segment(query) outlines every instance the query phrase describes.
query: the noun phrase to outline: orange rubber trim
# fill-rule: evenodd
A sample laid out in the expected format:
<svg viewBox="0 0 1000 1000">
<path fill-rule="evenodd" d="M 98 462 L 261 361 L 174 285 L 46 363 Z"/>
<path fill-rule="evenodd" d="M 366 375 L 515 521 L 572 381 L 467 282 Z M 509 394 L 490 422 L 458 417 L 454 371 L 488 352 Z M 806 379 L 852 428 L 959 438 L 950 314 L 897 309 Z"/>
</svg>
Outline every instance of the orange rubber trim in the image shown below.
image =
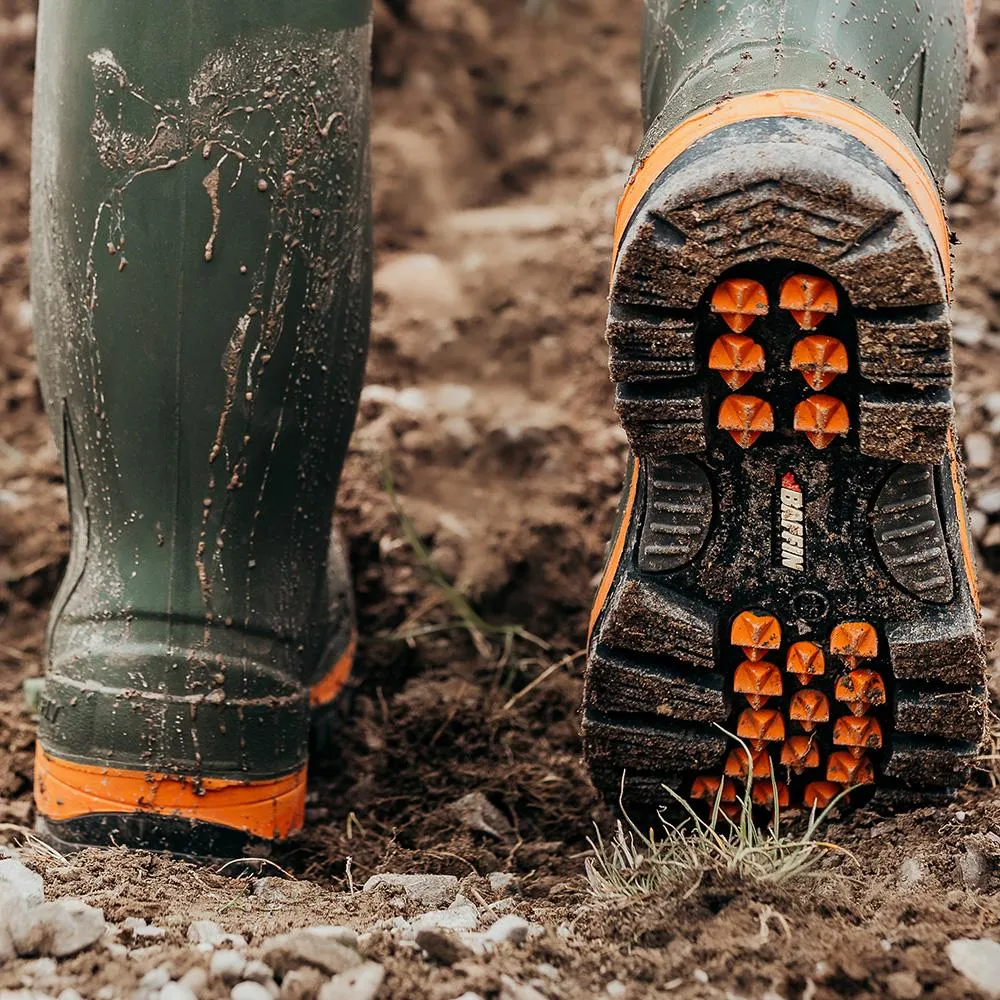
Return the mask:
<svg viewBox="0 0 1000 1000">
<path fill-rule="evenodd" d="M 590 617 L 588 633 L 588 644 L 598 617 L 609 593 L 623 553 L 637 493 L 639 478 L 639 460 L 634 458 L 631 478 L 628 487 L 628 494 L 622 519 L 595 598 Z"/>
<path fill-rule="evenodd" d="M 952 281 L 949 230 L 941 199 L 935 182 L 920 159 L 889 128 L 854 104 L 829 96 L 806 90 L 789 89 L 756 93 L 729 98 L 687 119 L 666 135 L 642 162 L 628 182 L 619 203 L 615 222 L 614 257 L 616 262 L 627 225 L 647 190 L 663 170 L 696 141 L 720 128 L 743 121 L 774 117 L 792 117 L 824 122 L 838 127 L 865 144 L 897 175 L 927 223 L 938 247 L 950 299 L 952 292 Z"/>
<path fill-rule="evenodd" d="M 343 688 L 351 674 L 357 647 L 357 632 L 352 635 L 342 655 L 325 677 L 310 688 L 310 708 L 314 709 L 331 703 L 337 696 Z"/>
<path fill-rule="evenodd" d="M 35 757 L 35 802 L 40 815 L 55 822 L 95 814 L 149 812 L 156 815 L 190 819 L 237 829 L 265 839 L 283 838 L 302 827 L 304 820 L 306 785 L 306 767 L 286 776 L 260 781 L 239 781 L 230 779 L 181 777 L 167 774 L 79 764 L 49 756 L 38 742 Z"/>
<path fill-rule="evenodd" d="M 964 566 L 971 593 L 977 612 L 981 610 L 980 598 L 972 543 L 969 533 L 966 507 L 960 473 L 953 431 L 949 430 L 947 440 L 951 475 L 955 496 Z"/>
</svg>

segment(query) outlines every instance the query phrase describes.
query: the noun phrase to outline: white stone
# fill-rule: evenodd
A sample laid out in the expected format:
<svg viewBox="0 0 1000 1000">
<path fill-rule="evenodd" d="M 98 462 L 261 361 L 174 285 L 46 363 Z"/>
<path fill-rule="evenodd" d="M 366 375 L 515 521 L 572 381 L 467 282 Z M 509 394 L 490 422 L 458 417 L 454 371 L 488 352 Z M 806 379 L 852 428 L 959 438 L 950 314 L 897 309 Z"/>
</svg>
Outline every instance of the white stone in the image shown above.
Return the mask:
<svg viewBox="0 0 1000 1000">
<path fill-rule="evenodd" d="M 253 959 L 247 963 L 243 971 L 243 979 L 261 983 L 265 983 L 273 978 L 273 971 L 268 964 L 258 959 Z"/>
<path fill-rule="evenodd" d="M 340 925 L 317 925 L 303 929 L 309 933 L 324 938 L 332 940 L 351 948 L 357 948 L 358 940 L 356 931 L 351 927 Z"/>
<path fill-rule="evenodd" d="M 949 943 L 947 952 L 953 968 L 989 997 L 1000 998 L 1000 943 L 990 939 L 958 939 Z"/>
<path fill-rule="evenodd" d="M 988 469 L 993 465 L 994 450 L 990 435 L 977 431 L 966 435 L 963 445 L 968 466 L 973 469 Z"/>
<path fill-rule="evenodd" d="M 624 997 L 627 993 L 627 988 L 624 983 L 617 980 L 615 980 L 608 983 L 605 988 L 607 995 L 613 998 L 619 998 Z"/>
<path fill-rule="evenodd" d="M 197 994 L 186 985 L 179 982 L 169 982 L 160 989 L 159 996 L 159 1000 L 198 1000 Z"/>
<path fill-rule="evenodd" d="M 20 956 L 49 955 L 57 957 L 66 957 L 77 953 L 93 945 L 104 933 L 106 926 L 102 910 L 88 905 L 77 899 L 61 899 L 35 906 L 27 910 L 16 910 L 9 915 L 8 927 L 15 949 Z"/>
<path fill-rule="evenodd" d="M 140 986 L 150 990 L 158 990 L 168 983 L 171 979 L 171 967 L 168 965 L 162 965 L 147 972 L 140 980 Z"/>
<path fill-rule="evenodd" d="M 198 945 L 215 948 L 225 944 L 241 948 L 246 947 L 247 942 L 242 935 L 225 932 L 219 924 L 213 921 L 203 919 L 194 921 L 188 926 L 187 937 L 188 941 Z"/>
<path fill-rule="evenodd" d="M 380 891 L 392 896 L 403 896 L 409 901 L 417 905 L 437 908 L 449 906 L 458 894 L 459 884 L 457 877 L 450 875 L 415 874 L 409 875 L 381 874 L 372 876 L 365 882 L 362 891 L 366 893 Z"/>
<path fill-rule="evenodd" d="M 271 992 L 262 984 L 250 981 L 245 981 L 237 984 L 232 988 L 230 994 L 231 1000 L 272 1000 Z"/>
<path fill-rule="evenodd" d="M 479 923 L 479 915 L 477 909 L 470 904 L 444 910 L 438 910 L 425 913 L 411 921 L 411 936 L 423 930 L 475 931 Z"/>
<path fill-rule="evenodd" d="M 247 963 L 243 956 L 237 952 L 230 950 L 218 950 L 213 953 L 209 966 L 209 971 L 211 975 L 229 982 L 235 982 L 244 978 L 244 972 Z M 267 976 L 270 977 L 270 969 Z"/>
<path fill-rule="evenodd" d="M 376 270 L 373 281 L 375 292 L 388 298 L 410 317 L 428 319 L 451 319 L 462 311 L 463 298 L 460 285 L 451 269 L 437 256 L 425 253 L 409 253 L 395 256 Z"/>
<path fill-rule="evenodd" d="M 485 931 L 484 938 L 494 944 L 504 943 L 516 945 L 523 944 L 527 939 L 531 925 L 527 920 L 516 914 L 506 914 L 499 919 Z"/>
<path fill-rule="evenodd" d="M 513 873 L 505 872 L 493 872 L 486 875 L 492 890 L 498 894 L 503 894 L 512 888 L 516 881 L 516 877 Z"/>
<path fill-rule="evenodd" d="M 366 962 L 356 968 L 348 970 L 333 977 L 320 991 L 318 1000 L 374 1000 L 382 985 L 385 974 L 382 965 L 374 962 Z"/>
<path fill-rule="evenodd" d="M 145 919 L 141 918 L 130 917 L 123 921 L 122 928 L 130 933 L 134 939 L 141 939 L 156 940 L 163 939 L 166 935 L 165 929 L 157 926 L 148 924 Z"/>
<path fill-rule="evenodd" d="M 2 857 L 0 861 L 0 904 L 6 911 L 14 906 L 31 907 L 39 905 L 44 902 L 44 887 L 42 877 L 29 869 L 16 857 Z"/>
<path fill-rule="evenodd" d="M 986 490 L 979 494 L 976 503 L 976 507 L 985 513 L 989 515 L 1000 513 L 1000 487 L 995 487 Z"/>
<path fill-rule="evenodd" d="M 182 975 L 178 981 L 182 985 L 186 987 L 198 997 L 205 990 L 208 984 L 208 974 L 205 969 L 199 966 L 195 966 Z"/>
</svg>

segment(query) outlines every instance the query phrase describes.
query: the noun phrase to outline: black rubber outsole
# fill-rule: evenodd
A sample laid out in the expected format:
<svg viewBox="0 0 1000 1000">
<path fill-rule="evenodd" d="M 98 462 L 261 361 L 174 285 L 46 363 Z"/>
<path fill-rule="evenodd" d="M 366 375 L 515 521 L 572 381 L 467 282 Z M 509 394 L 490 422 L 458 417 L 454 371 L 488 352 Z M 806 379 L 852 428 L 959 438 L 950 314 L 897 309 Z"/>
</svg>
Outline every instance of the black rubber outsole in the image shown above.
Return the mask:
<svg viewBox="0 0 1000 1000">
<path fill-rule="evenodd" d="M 638 468 L 622 554 L 591 634 L 585 689 L 584 743 L 593 779 L 608 801 L 639 809 L 666 804 L 665 784 L 685 795 L 705 795 L 705 778 L 735 777 L 732 734 L 740 729 L 753 752 L 767 754 L 792 804 L 808 802 L 807 786 L 847 767 L 864 786 L 849 797 L 908 803 L 936 797 L 965 782 L 980 750 L 986 717 L 984 642 L 963 548 L 964 502 L 951 443 L 951 333 L 945 277 L 929 229 L 900 182 L 866 146 L 830 125 L 791 119 L 765 119 L 725 127 L 697 142 L 655 180 L 627 226 L 613 277 L 607 337 L 618 412 Z M 820 394 L 791 363 L 793 346 L 814 330 L 780 306 L 786 281 L 796 276 L 832 284 L 838 309 L 816 325 L 815 333 L 841 341 L 848 365 Z M 721 282 L 734 279 L 763 287 L 769 306 L 743 334 L 762 348 L 766 364 L 735 391 L 708 362 L 714 344 L 733 331 L 711 301 Z M 800 428 L 798 407 L 832 394 L 850 426 L 825 447 L 817 448 Z M 743 447 L 724 426 L 723 407 L 741 395 L 768 405 L 774 427 Z M 741 651 L 732 630 L 743 612 L 774 617 L 782 635 L 768 649 Z M 802 684 L 786 667 L 795 642 L 813 643 L 825 657 L 825 673 Z M 828 723 L 804 727 L 791 715 L 793 698 L 807 685 L 831 706 Z M 747 658 L 777 666 L 779 694 L 746 697 Z M 750 739 L 746 711 L 773 710 L 781 717 L 782 738 Z M 878 651 L 845 656 L 840 625 L 869 625 Z M 820 758 L 802 770 L 781 763 L 786 740 L 800 736 Z M 848 703 L 845 684 L 859 683 L 858 669 L 876 673 L 885 695 Z M 864 746 L 843 742 L 864 724 Z"/>
</svg>

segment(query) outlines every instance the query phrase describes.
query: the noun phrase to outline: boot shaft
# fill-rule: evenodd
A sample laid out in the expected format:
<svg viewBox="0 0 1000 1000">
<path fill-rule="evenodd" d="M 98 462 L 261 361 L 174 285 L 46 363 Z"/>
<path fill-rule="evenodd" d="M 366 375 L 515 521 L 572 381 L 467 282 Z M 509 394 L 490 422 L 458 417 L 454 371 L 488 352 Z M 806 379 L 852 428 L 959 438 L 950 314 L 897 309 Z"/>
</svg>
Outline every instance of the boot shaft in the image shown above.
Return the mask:
<svg viewBox="0 0 1000 1000">
<path fill-rule="evenodd" d="M 970 28 L 975 22 L 975 0 L 932 0 L 918 5 L 909 0 L 851 3 L 841 0 L 816 0 L 810 3 L 739 0 L 721 4 L 707 0 L 646 0 L 643 53 L 643 104 L 648 136 L 640 155 L 691 113 L 731 96 L 786 90 L 810 90 L 856 104 L 882 122 L 914 150 L 925 156 L 936 178 L 943 177 L 958 123 L 966 79 Z"/>
</svg>

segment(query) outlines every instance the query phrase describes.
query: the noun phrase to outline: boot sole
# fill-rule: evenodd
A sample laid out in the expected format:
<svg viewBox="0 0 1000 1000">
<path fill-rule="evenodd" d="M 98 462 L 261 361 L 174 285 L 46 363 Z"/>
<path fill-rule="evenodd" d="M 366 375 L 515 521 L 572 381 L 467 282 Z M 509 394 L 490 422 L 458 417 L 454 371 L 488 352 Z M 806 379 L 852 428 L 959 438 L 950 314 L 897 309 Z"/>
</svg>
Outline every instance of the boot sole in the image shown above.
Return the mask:
<svg viewBox="0 0 1000 1000">
<path fill-rule="evenodd" d="M 721 801 L 731 812 L 745 785 L 759 806 L 786 805 L 824 806 L 847 788 L 855 805 L 873 794 L 908 804 L 941 795 L 966 781 L 981 746 L 986 717 L 985 658 L 961 480 L 952 437 L 952 360 L 948 284 L 939 246 L 911 194 L 871 147 L 834 124 L 770 116 L 726 125 L 695 141 L 631 199 L 613 275 L 607 335 L 617 411 L 633 453 L 620 523 L 592 618 L 584 701 L 584 747 L 594 782 L 611 803 L 640 811 L 669 803 L 664 784 L 692 800 Z"/>
</svg>

